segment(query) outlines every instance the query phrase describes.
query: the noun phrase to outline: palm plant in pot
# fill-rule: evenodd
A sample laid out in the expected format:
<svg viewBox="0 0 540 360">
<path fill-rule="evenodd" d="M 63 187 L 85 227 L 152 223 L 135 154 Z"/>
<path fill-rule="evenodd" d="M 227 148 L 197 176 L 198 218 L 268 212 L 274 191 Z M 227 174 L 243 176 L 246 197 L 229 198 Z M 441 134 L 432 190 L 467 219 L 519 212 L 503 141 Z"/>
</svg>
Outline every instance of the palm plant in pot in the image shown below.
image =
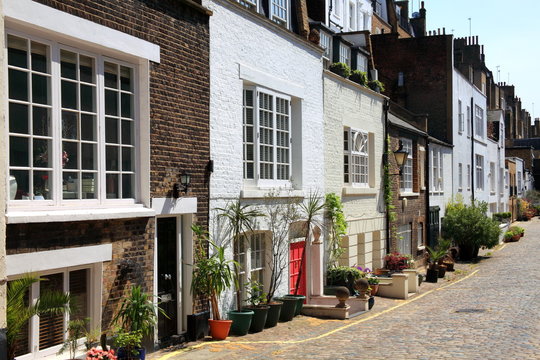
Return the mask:
<svg viewBox="0 0 540 360">
<path fill-rule="evenodd" d="M 270 307 L 264 303 L 266 300 L 266 295 L 263 291 L 263 285 L 257 281 L 251 279 L 246 285 L 246 291 L 248 296 L 246 302 L 249 304 L 243 309 L 247 309 L 249 311 L 253 311 L 253 315 L 249 331 L 253 333 L 259 332 L 264 329 L 268 313 Z"/>
<path fill-rule="evenodd" d="M 231 236 L 233 243 L 235 254 L 241 254 L 242 242 L 247 240 L 242 234 L 252 232 L 254 228 L 254 220 L 265 215 L 257 210 L 249 208 L 249 205 L 242 205 L 239 200 L 229 204 L 224 208 L 216 208 L 220 212 L 217 217 L 226 219 L 228 224 L 227 229 Z M 253 312 L 248 310 L 242 312 L 242 289 L 240 285 L 240 281 L 236 281 L 236 302 L 237 306 L 236 311 L 229 311 L 228 316 L 233 322 L 231 332 L 237 335 L 245 335 L 249 330 L 251 323 Z M 240 264 L 235 267 L 235 279 L 240 280 Z"/>
<path fill-rule="evenodd" d="M 164 311 L 154 303 L 152 296 L 143 291 L 140 285 L 132 285 L 130 295 L 125 298 L 117 314 L 113 319 L 113 322 L 122 328 L 119 337 L 124 338 L 129 346 L 119 346 L 117 354 L 119 359 L 139 359 L 144 360 L 146 352 L 144 347 L 142 347 L 142 338 L 152 333 L 157 323 L 157 316 L 158 312 L 164 316 L 168 317 Z"/>
<path fill-rule="evenodd" d="M 439 273 L 439 263 L 438 265 L 439 260 L 443 258 L 446 254 L 447 250 L 437 247 L 434 249 L 428 246 L 427 247 L 429 258 L 429 264 L 427 269 L 426 280 L 427 282 L 431 282 L 435 283 L 438 281 Z"/>
<path fill-rule="evenodd" d="M 218 300 L 222 292 L 230 287 L 237 281 L 232 267 L 237 267 L 237 263 L 233 260 L 228 260 L 225 256 L 225 250 L 224 246 L 218 246 L 209 240 L 208 241 L 212 246 L 214 251 L 210 257 L 200 257 L 194 266 L 191 290 L 193 294 L 200 295 L 209 298 L 211 303 L 213 319 L 209 319 L 210 332 L 212 337 L 217 340 L 222 340 L 227 337 L 233 320 L 222 320 L 219 308 Z"/>
</svg>

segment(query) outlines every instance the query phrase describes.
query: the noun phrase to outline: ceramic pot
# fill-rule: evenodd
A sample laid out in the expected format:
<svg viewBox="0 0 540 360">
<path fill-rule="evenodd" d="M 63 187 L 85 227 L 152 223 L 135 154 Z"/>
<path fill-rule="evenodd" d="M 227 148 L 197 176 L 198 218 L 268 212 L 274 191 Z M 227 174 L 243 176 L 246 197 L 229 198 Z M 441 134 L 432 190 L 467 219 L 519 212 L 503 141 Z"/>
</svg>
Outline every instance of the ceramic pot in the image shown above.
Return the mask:
<svg viewBox="0 0 540 360">
<path fill-rule="evenodd" d="M 304 301 L 305 303 L 306 296 L 302 295 L 297 295 L 289 294 L 284 297 L 294 298 L 297 302 L 296 305 L 295 312 L 294 316 L 300 315 L 303 307 Z"/>
<path fill-rule="evenodd" d="M 249 330 L 252 333 L 256 333 L 261 331 L 264 329 L 268 313 L 270 307 L 266 305 L 258 305 L 260 306 L 248 307 L 242 310 L 253 311 L 254 314 L 252 318 L 251 324 Z"/>
<path fill-rule="evenodd" d="M 232 311 L 228 312 L 228 318 L 233 321 L 230 330 L 231 334 L 242 336 L 247 334 L 251 325 L 252 319 L 254 312 L 251 310 L 243 310 L 241 311 Z"/>
<path fill-rule="evenodd" d="M 280 315 L 282 306 L 283 306 L 283 302 L 279 301 L 274 301 L 268 304 L 269 308 L 265 324 L 265 328 L 270 328 L 276 326 L 279 320 Z"/>
<path fill-rule="evenodd" d="M 283 303 L 280 314 L 279 319 L 279 321 L 284 322 L 292 320 L 294 318 L 297 304 L 297 299 L 293 298 L 285 297 L 275 299 Z"/>
<path fill-rule="evenodd" d="M 209 320 L 210 333 L 213 339 L 218 340 L 222 340 L 226 339 L 229 334 L 230 329 L 233 322 L 232 320 Z"/>
</svg>

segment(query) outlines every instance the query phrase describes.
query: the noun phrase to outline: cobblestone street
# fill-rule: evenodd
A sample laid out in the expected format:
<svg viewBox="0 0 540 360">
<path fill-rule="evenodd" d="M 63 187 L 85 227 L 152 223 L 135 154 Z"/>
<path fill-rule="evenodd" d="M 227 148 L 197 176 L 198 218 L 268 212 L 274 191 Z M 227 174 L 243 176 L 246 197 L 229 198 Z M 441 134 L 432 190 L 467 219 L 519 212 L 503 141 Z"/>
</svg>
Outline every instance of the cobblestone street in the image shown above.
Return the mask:
<svg viewBox="0 0 540 360">
<path fill-rule="evenodd" d="M 500 245 L 497 249 L 481 252 L 485 255 L 478 264 L 458 264 L 458 269 L 448 280 L 434 284 L 422 284 L 420 294 L 406 301 L 377 298 L 373 311 L 348 321 L 322 320 L 306 317 L 298 317 L 293 322 L 279 324 L 276 328 L 238 338 L 229 337 L 227 342 L 203 342 L 190 349 L 173 352 L 164 351 L 151 355 L 153 359 L 368 359 L 540 359 L 540 304 L 538 297 L 540 290 L 540 270 L 537 257 L 540 240 L 540 220 L 536 218 L 520 225 L 525 228 L 525 236 L 519 242 Z"/>
</svg>

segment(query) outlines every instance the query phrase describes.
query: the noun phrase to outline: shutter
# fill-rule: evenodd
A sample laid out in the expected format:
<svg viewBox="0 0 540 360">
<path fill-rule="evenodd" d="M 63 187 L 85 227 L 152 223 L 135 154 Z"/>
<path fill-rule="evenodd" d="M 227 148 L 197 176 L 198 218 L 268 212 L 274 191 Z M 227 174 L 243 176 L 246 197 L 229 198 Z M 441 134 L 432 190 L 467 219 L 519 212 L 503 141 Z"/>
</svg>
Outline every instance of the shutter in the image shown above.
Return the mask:
<svg viewBox="0 0 540 360">
<path fill-rule="evenodd" d="M 71 295 L 75 300 L 76 308 L 70 316 L 70 320 L 81 320 L 89 317 L 88 285 L 89 273 L 89 269 L 80 269 L 82 270 L 71 271 L 69 274 L 69 291 Z"/>
<path fill-rule="evenodd" d="M 39 349 L 41 350 L 63 343 L 64 327 L 64 315 L 42 315 L 39 320 Z M 46 280 L 40 282 L 40 294 L 49 291 L 63 291 L 63 273 L 58 273 L 45 276 Z"/>
</svg>

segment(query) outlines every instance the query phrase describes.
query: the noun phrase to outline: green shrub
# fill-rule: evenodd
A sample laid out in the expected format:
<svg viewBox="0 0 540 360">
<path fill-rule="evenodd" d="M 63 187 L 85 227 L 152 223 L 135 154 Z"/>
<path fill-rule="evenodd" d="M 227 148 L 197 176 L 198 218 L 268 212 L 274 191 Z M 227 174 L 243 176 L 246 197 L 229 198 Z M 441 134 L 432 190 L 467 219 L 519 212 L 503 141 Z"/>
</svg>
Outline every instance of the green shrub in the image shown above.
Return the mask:
<svg viewBox="0 0 540 360">
<path fill-rule="evenodd" d="M 359 70 L 353 70 L 349 78 L 350 80 L 359 84 L 366 87 L 368 82 L 367 73 Z"/>
<path fill-rule="evenodd" d="M 351 75 L 351 71 L 349 66 L 345 63 L 337 62 L 338 63 L 334 63 L 329 66 L 329 70 L 343 77 L 347 78 Z"/>
<path fill-rule="evenodd" d="M 495 213 L 492 215 L 494 220 L 501 222 L 505 220 L 510 218 L 511 217 L 511 213 L 509 212 L 502 212 L 498 213 Z"/>
<path fill-rule="evenodd" d="M 369 88 L 375 91 L 377 91 L 377 87 L 381 93 L 385 91 L 385 87 L 383 83 L 378 80 L 372 80 L 368 82 L 368 84 Z"/>
<path fill-rule="evenodd" d="M 355 280 L 365 277 L 365 273 L 361 271 L 354 267 L 342 266 L 327 269 L 327 285 L 331 285 L 352 286 Z"/>
</svg>

